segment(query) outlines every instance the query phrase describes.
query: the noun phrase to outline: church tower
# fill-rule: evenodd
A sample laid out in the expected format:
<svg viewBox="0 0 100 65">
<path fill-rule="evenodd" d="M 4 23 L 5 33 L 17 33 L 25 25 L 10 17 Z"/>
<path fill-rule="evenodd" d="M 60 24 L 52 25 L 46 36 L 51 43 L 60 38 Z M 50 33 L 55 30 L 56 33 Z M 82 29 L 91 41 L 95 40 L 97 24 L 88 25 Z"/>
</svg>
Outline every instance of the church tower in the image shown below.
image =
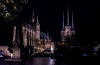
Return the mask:
<svg viewBox="0 0 100 65">
<path fill-rule="evenodd" d="M 36 39 L 39 40 L 40 40 L 40 26 L 38 18 L 38 15 L 37 17 L 37 21 L 34 15 L 34 11 L 33 9 L 32 19 L 33 27 L 35 28 L 36 34 Z"/>
<path fill-rule="evenodd" d="M 40 40 L 40 25 L 38 19 L 38 15 L 37 17 L 36 28 L 36 39 L 39 40 Z"/>
<path fill-rule="evenodd" d="M 69 8 L 67 8 L 67 25 L 65 27 L 65 37 L 68 36 L 72 35 L 71 34 L 71 26 L 69 24 Z"/>
<path fill-rule="evenodd" d="M 34 11 L 35 10 L 33 10 L 32 20 L 33 24 L 35 20 Z"/>
</svg>

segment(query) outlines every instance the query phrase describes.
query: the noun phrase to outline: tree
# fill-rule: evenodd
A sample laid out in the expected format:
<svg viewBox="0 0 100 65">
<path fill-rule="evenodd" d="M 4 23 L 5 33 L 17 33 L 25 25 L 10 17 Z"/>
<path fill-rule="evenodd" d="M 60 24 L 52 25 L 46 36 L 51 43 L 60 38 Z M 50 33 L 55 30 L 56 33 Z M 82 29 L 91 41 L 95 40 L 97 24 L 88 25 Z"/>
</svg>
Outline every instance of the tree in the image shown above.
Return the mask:
<svg viewBox="0 0 100 65">
<path fill-rule="evenodd" d="M 11 24 L 16 24 L 14 23 L 18 22 L 18 17 L 19 19 L 20 14 L 23 10 L 23 8 L 28 2 L 28 0 L 0 0 L 0 25 Z"/>
</svg>

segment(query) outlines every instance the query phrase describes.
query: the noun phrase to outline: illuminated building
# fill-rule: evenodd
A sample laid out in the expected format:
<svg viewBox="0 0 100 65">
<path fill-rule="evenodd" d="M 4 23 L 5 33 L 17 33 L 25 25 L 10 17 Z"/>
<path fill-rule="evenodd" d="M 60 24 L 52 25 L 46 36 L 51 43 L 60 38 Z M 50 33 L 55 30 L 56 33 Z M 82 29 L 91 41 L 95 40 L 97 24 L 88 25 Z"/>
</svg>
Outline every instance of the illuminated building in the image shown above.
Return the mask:
<svg viewBox="0 0 100 65">
<path fill-rule="evenodd" d="M 73 11 L 72 14 L 72 25 L 69 24 L 69 8 L 67 8 L 67 25 L 65 27 L 64 22 L 64 12 L 63 15 L 63 23 L 62 27 L 63 25 L 61 32 L 61 41 L 64 42 L 68 43 L 70 41 L 75 40 L 75 30 L 73 22 Z"/>
<path fill-rule="evenodd" d="M 14 46 L 13 51 L 13 56 L 15 56 L 11 58 L 20 58 L 20 54 L 23 53 L 26 55 L 31 55 L 39 52 L 40 47 L 38 47 L 38 45 L 40 42 L 40 26 L 38 18 L 38 17 L 37 15 L 37 19 L 36 21 L 34 14 L 34 10 L 33 13 L 32 20 L 29 22 L 24 22 L 24 20 L 20 26 L 18 25 L 14 26 L 13 36 L 13 40 L 12 41 Z M 20 50 L 20 49 L 25 49 L 21 51 Z"/>
</svg>

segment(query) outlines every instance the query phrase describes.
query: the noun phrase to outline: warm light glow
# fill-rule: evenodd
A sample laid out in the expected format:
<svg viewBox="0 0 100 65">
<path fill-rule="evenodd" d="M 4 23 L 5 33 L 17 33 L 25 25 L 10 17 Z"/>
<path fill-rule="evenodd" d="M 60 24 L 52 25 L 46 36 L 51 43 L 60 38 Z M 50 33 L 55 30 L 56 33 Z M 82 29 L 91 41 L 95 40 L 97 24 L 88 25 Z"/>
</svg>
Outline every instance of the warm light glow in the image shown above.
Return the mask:
<svg viewBox="0 0 100 65">
<path fill-rule="evenodd" d="M 51 53 L 54 53 L 55 47 L 54 48 L 54 43 L 51 43 Z"/>
<path fill-rule="evenodd" d="M 11 54 L 11 59 L 13 55 L 11 52 L 10 56 Z"/>
<path fill-rule="evenodd" d="M 32 17 L 32 22 L 34 22 L 35 21 Z"/>
<path fill-rule="evenodd" d="M 52 50 L 53 50 L 52 46 L 51 49 Z"/>
</svg>

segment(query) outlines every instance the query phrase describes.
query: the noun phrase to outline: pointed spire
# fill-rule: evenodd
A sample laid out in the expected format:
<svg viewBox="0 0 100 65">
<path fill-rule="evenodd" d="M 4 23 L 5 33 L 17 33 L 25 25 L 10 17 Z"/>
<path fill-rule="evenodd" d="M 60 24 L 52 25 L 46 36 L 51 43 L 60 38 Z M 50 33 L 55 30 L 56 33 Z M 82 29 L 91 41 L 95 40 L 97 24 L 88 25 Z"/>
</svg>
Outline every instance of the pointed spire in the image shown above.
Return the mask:
<svg viewBox="0 0 100 65">
<path fill-rule="evenodd" d="M 69 7 L 67 7 L 67 25 L 69 25 Z"/>
<path fill-rule="evenodd" d="M 72 14 L 72 29 L 74 29 L 73 18 L 73 11 Z"/>
<path fill-rule="evenodd" d="M 72 29 L 73 27 L 73 11 L 72 13 Z"/>
<path fill-rule="evenodd" d="M 34 13 L 34 9 L 33 11 L 32 18 L 32 22 L 36 21 L 35 20 Z"/>
<path fill-rule="evenodd" d="M 37 15 L 37 24 L 39 24 L 38 17 Z"/>
<path fill-rule="evenodd" d="M 63 31 L 64 29 L 64 11 L 63 13 Z"/>
<path fill-rule="evenodd" d="M 33 18 L 34 16 L 34 9 L 33 11 Z"/>
<path fill-rule="evenodd" d="M 49 32 L 47 32 L 47 40 L 49 40 Z"/>
<path fill-rule="evenodd" d="M 50 35 L 50 40 L 52 40 L 52 37 Z"/>
</svg>

